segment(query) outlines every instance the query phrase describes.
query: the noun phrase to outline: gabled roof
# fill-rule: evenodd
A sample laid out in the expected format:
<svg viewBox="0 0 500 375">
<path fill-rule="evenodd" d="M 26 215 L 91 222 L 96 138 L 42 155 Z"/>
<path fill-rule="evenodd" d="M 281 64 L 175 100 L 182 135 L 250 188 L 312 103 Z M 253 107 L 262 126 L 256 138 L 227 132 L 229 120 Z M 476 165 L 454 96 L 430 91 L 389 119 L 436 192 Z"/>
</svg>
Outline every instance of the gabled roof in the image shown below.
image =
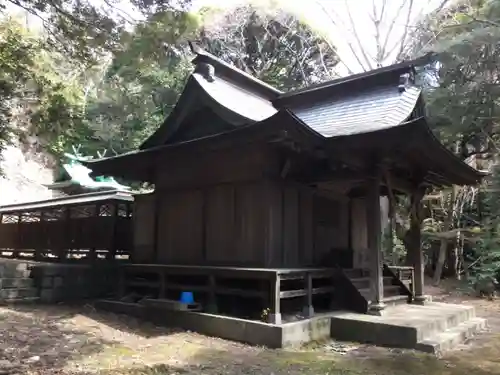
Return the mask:
<svg viewBox="0 0 500 375">
<path fill-rule="evenodd" d="M 351 135 L 378 131 L 400 125 L 409 119 L 416 106 L 421 93 L 420 89 L 414 86 L 410 86 L 401 91 L 398 86 L 393 84 L 380 87 L 362 92 L 358 95 L 352 94 L 346 97 L 328 98 L 312 105 L 291 106 L 290 110 L 307 125 L 325 137 L 331 137 Z"/>
<path fill-rule="evenodd" d="M 331 80 L 325 82 L 288 92 L 281 95 L 274 101 L 274 105 L 281 106 L 292 103 L 296 105 L 299 100 L 302 103 L 309 103 L 315 101 L 322 97 L 339 95 L 348 96 L 350 92 L 358 93 L 361 91 L 386 84 L 398 79 L 402 75 L 406 73 L 414 73 L 414 68 L 428 64 L 432 61 L 433 53 L 429 53 L 421 57 L 411 60 L 404 61 L 399 63 L 344 77 Z"/>
<path fill-rule="evenodd" d="M 139 148 L 146 149 L 169 143 L 169 139 L 178 131 L 184 119 L 191 113 L 205 106 L 216 112 L 227 121 L 229 125 L 236 126 L 246 125 L 261 121 L 273 115 L 278 112 L 271 101 L 278 97 L 282 92 L 242 71 L 235 68 L 214 56 L 192 44 L 192 50 L 197 54 L 193 61 L 196 69 L 189 77 L 182 93 L 174 109 L 157 130 Z M 206 69 L 213 69 L 214 79 L 208 78 Z M 206 125 L 201 122 L 200 126 Z"/>
<path fill-rule="evenodd" d="M 233 81 L 239 87 L 245 88 L 249 91 L 253 92 L 269 100 L 274 99 L 283 94 L 283 92 L 264 82 L 222 60 L 197 46 L 195 43 L 190 42 L 191 51 L 197 55 L 192 61 L 194 65 L 201 63 L 206 63 L 213 66 L 218 76 L 223 77 L 230 81 Z"/>
<path fill-rule="evenodd" d="M 191 43 L 192 51 L 197 55 L 193 60 L 195 67 L 175 108 L 156 132 L 141 145 L 140 149 L 155 147 L 170 143 L 172 138 L 182 125 L 187 116 L 204 107 L 208 107 L 227 122 L 228 127 L 247 125 L 264 120 L 275 114 L 279 109 L 287 108 L 311 128 L 326 137 L 354 134 L 379 130 L 398 125 L 408 119 L 420 96 L 420 90 L 412 85 L 411 78 L 414 74 L 414 65 L 428 62 L 428 55 L 422 58 L 327 82 L 307 88 L 284 93 L 238 69 Z M 198 126 L 204 127 L 211 126 L 201 121 Z M 407 79 L 401 88 L 401 79 Z"/>
<path fill-rule="evenodd" d="M 127 168 L 127 161 L 137 157 L 152 161 L 149 152 L 158 153 L 171 152 L 195 145 L 203 148 L 212 147 L 212 143 L 245 141 L 247 136 L 254 138 L 256 133 L 261 132 L 260 138 L 264 139 L 267 133 L 280 128 L 282 121 L 295 130 L 300 129 L 298 137 L 314 143 L 319 142 L 319 147 L 334 153 L 353 152 L 391 154 L 396 160 L 399 155 L 412 165 L 434 175 L 427 180 L 432 184 L 474 184 L 481 179 L 482 174 L 464 163 L 448 150 L 434 137 L 425 120 L 421 90 L 414 84 L 415 66 L 430 62 L 430 56 L 331 81 L 304 89 L 284 93 L 241 71 L 193 45 L 195 67 L 175 108 L 160 127 L 141 147 L 141 151 L 118 157 L 89 163 L 102 173 L 111 173 L 118 164 L 122 172 Z M 206 120 L 208 114 L 222 120 L 222 125 L 212 126 Z M 415 138 L 408 138 L 404 133 L 413 133 Z"/>
<path fill-rule="evenodd" d="M 207 81 L 201 74 L 197 73 L 192 75 L 201 89 L 207 94 L 210 99 L 214 101 L 216 105 L 222 106 L 231 111 L 238 114 L 249 121 L 261 121 L 275 114 L 277 111 L 270 101 L 255 93 L 239 87 L 234 83 L 223 78 L 218 78 L 211 82 Z"/>
</svg>

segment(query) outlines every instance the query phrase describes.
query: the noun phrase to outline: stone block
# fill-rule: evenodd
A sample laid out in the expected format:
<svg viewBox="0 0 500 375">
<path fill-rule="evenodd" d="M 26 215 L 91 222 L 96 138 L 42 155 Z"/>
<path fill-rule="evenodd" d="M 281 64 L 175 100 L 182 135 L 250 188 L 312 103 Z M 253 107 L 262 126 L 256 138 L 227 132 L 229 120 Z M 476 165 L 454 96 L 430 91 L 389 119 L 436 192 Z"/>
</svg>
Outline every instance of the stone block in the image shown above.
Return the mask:
<svg viewBox="0 0 500 375">
<path fill-rule="evenodd" d="M 44 288 L 46 289 L 41 289 L 40 296 L 40 298 L 41 302 L 46 303 L 51 303 L 55 302 L 55 296 L 54 289 L 48 288 Z"/>
<path fill-rule="evenodd" d="M 41 266 L 38 268 L 42 271 L 40 271 L 43 275 L 44 276 L 56 276 L 60 274 L 58 267 L 54 265 L 50 265 L 48 266 Z"/>
<path fill-rule="evenodd" d="M 65 279 L 64 278 L 60 276 L 57 276 L 53 278 L 53 284 L 54 288 L 58 288 L 63 287 L 65 283 Z"/>
<path fill-rule="evenodd" d="M 28 264 L 26 263 L 18 263 L 16 266 L 16 270 L 21 272 L 29 270 Z"/>
<path fill-rule="evenodd" d="M 0 299 L 4 300 L 7 299 L 13 299 L 22 298 L 22 296 L 20 294 L 18 289 L 4 289 L 0 290 Z"/>
<path fill-rule="evenodd" d="M 0 298 L 4 300 L 13 299 L 18 299 L 36 297 L 37 295 L 37 289 L 33 288 L 13 288 L 11 289 L 4 289 L 0 290 Z"/>
<path fill-rule="evenodd" d="M 19 263 L 12 262 L 8 263 L 4 263 L 0 268 L 0 277 L 5 278 L 6 278 L 29 277 L 31 272 L 27 267 L 25 263 Z"/>
<path fill-rule="evenodd" d="M 44 288 L 49 288 L 53 287 L 53 277 L 49 276 L 46 276 L 41 279 L 41 287 Z"/>
<path fill-rule="evenodd" d="M 4 279 L 0 279 L 0 286 L 2 289 L 9 288 L 29 288 L 33 287 L 34 280 L 30 278 L 2 278 Z"/>
</svg>

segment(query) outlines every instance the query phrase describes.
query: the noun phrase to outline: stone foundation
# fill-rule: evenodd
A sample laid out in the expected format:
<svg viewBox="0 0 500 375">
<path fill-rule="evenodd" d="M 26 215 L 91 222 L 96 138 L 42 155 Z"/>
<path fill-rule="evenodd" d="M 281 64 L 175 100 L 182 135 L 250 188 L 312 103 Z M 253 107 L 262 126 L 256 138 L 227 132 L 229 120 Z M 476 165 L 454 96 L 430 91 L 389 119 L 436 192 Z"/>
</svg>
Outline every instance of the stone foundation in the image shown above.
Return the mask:
<svg viewBox="0 0 500 375">
<path fill-rule="evenodd" d="M 35 298 L 43 303 L 74 302 L 89 299 L 104 298 L 115 290 L 117 279 L 117 265 L 101 264 L 90 265 L 72 264 L 58 264 L 6 259 L 0 259 L 0 300 L 6 302 L 26 302 Z"/>
<path fill-rule="evenodd" d="M 264 346 L 272 348 L 286 348 L 297 347 L 312 341 L 329 339 L 331 330 L 331 319 L 327 316 L 320 316 L 300 321 L 278 325 L 226 316 L 216 315 L 201 312 L 170 310 L 143 305 L 139 303 L 128 303 L 110 300 L 101 300 L 94 303 L 97 308 L 120 314 L 125 314 L 149 321 L 161 326 L 175 327 L 197 332 L 206 335 L 245 343 L 253 345 Z"/>
</svg>

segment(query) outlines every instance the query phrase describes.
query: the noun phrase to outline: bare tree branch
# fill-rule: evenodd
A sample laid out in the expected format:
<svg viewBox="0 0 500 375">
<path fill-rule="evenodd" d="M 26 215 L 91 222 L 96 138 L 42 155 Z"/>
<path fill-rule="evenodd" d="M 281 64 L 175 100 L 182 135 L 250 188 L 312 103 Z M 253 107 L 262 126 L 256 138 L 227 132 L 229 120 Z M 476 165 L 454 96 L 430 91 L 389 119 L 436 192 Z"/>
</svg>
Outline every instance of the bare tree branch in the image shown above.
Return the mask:
<svg viewBox="0 0 500 375">
<path fill-rule="evenodd" d="M 351 25 L 352 31 L 353 34 L 363 57 L 369 69 L 369 70 L 373 69 L 370 58 L 369 58 L 364 46 L 360 39 L 358 34 L 356 28 L 347 0 L 344 0 L 345 5 L 347 10 L 347 14 Z"/>
</svg>

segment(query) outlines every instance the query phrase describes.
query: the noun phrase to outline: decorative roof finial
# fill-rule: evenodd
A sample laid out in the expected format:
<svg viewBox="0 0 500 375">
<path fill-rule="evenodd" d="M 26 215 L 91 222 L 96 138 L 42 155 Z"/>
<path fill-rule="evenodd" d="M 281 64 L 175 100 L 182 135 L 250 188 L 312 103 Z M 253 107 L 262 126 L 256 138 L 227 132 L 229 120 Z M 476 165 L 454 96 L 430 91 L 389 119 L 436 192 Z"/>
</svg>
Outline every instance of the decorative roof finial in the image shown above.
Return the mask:
<svg viewBox="0 0 500 375">
<path fill-rule="evenodd" d="M 409 73 L 405 73 L 400 75 L 398 89 L 400 93 L 404 92 L 410 85 L 414 83 L 414 79 L 413 74 Z"/>
<path fill-rule="evenodd" d="M 213 65 L 204 62 L 200 62 L 196 65 L 195 69 L 195 73 L 199 73 L 200 74 L 209 82 L 214 82 L 215 80 L 215 69 Z"/>
</svg>

